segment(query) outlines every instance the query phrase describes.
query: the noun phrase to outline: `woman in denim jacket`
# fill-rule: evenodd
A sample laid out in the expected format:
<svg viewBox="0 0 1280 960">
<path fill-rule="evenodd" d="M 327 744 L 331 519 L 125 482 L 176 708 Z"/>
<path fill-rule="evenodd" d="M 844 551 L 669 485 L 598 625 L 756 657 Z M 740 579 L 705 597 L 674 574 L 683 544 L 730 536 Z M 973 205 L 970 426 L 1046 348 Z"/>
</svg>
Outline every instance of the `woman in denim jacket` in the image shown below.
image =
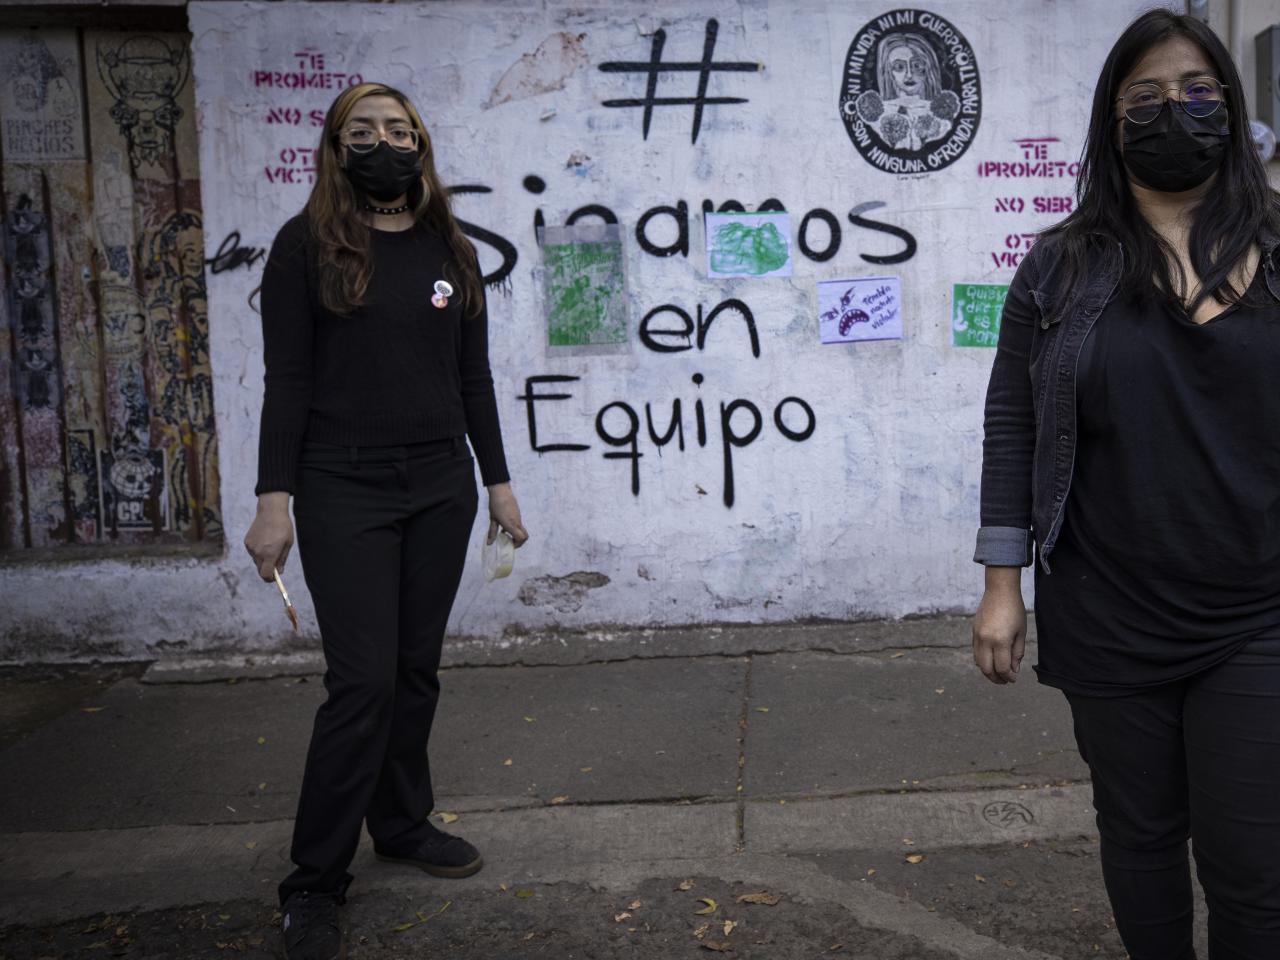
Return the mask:
<svg viewBox="0 0 1280 960">
<path fill-rule="evenodd" d="M 981 520 L 975 559 L 986 566 L 986 589 L 973 626 L 975 661 L 993 683 L 1014 682 L 1024 653 L 1027 619 L 1020 591 L 1020 567 L 1035 563 L 1038 680 L 1063 690 L 1071 707 L 1079 747 L 1092 772 L 1104 877 L 1121 937 L 1133 960 L 1192 959 L 1193 900 L 1186 842 L 1190 836 L 1208 908 L 1212 960 L 1280 958 L 1280 382 L 1280 283 L 1274 263 L 1280 214 L 1249 134 L 1240 78 L 1223 43 L 1200 21 L 1158 9 L 1131 23 L 1108 54 L 1096 89 L 1079 181 L 1077 212 L 1044 234 L 1017 272 L 1006 303 L 986 404 Z"/>
</svg>

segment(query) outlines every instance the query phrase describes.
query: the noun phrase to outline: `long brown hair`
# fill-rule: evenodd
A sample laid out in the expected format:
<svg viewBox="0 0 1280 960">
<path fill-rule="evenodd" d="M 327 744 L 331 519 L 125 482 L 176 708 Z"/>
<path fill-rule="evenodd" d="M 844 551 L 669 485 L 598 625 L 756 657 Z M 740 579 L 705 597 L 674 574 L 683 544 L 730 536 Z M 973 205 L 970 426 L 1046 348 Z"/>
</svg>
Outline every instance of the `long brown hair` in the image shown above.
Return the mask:
<svg viewBox="0 0 1280 960">
<path fill-rule="evenodd" d="M 1195 210 L 1189 240 L 1192 268 L 1203 283 L 1187 309 L 1190 313 L 1207 300 L 1226 305 L 1245 299 L 1249 288 L 1234 281 L 1233 273 L 1262 235 L 1280 232 L 1280 207 L 1252 141 L 1243 85 L 1231 55 L 1218 36 L 1195 17 L 1156 8 L 1134 20 L 1115 42 L 1103 65 L 1095 90 L 1091 117 L 1081 159 L 1075 212 L 1040 236 L 1061 241 L 1065 266 L 1051 292 L 1055 316 L 1064 316 L 1076 308 L 1087 288 L 1090 251 L 1100 236 L 1123 246 L 1123 273 L 1118 286 L 1125 295 L 1180 301 L 1190 293 L 1186 276 L 1172 247 L 1160 237 L 1137 209 L 1115 132 L 1115 105 L 1121 82 L 1153 47 L 1172 38 L 1183 38 L 1198 46 L 1225 88 L 1225 111 L 1230 137 L 1224 160 Z"/>
<path fill-rule="evenodd" d="M 340 92 L 327 112 L 316 157 L 316 180 L 305 208 L 311 235 L 317 246 L 320 300 L 324 307 L 338 314 L 349 314 L 363 303 L 373 269 L 370 251 L 370 229 L 358 214 L 362 200 L 341 165 L 339 135 L 357 102 L 369 96 L 389 96 L 401 104 L 418 136 L 422 175 L 410 188 L 407 198 L 416 221 L 428 223 L 445 239 L 454 256 L 445 268 L 446 277 L 461 292 L 466 316 L 478 316 L 483 304 L 482 282 L 475 249 L 461 230 L 451 208 L 450 200 L 436 173 L 431 138 L 416 108 L 405 94 L 384 84 L 362 83 Z"/>
</svg>

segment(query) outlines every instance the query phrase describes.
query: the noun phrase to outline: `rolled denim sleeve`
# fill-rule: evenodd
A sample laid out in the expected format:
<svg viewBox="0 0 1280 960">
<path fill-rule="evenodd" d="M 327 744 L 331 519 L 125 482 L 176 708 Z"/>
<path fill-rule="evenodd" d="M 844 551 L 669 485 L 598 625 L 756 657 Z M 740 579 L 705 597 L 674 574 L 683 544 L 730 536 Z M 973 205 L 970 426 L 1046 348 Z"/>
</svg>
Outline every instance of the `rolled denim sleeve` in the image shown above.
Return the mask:
<svg viewBox="0 0 1280 960">
<path fill-rule="evenodd" d="M 978 530 L 974 561 L 983 565 L 1006 566 L 1029 566 L 1033 561 L 1034 539 L 1029 528 L 983 526 Z"/>
<path fill-rule="evenodd" d="M 1028 566 L 1033 558 L 1032 513 L 1033 474 L 1032 469 L 1036 436 L 1036 422 L 1029 362 L 1038 311 L 1032 296 L 1036 272 L 1034 252 L 1019 265 L 1003 307 L 999 337 L 985 402 L 980 519 L 974 561 L 986 565 Z"/>
</svg>

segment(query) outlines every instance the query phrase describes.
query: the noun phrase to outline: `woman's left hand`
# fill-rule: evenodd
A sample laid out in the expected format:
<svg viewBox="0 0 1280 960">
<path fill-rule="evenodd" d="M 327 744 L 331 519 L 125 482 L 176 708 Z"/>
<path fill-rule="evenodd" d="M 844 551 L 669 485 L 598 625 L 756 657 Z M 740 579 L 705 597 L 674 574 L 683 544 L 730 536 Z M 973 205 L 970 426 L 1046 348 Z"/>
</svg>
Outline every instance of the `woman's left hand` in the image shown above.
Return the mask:
<svg viewBox="0 0 1280 960">
<path fill-rule="evenodd" d="M 510 535 L 516 548 L 520 547 L 530 538 L 522 523 L 519 506 L 509 483 L 501 483 L 488 487 L 489 497 L 490 526 L 486 542 L 493 543 L 499 527 Z"/>
</svg>

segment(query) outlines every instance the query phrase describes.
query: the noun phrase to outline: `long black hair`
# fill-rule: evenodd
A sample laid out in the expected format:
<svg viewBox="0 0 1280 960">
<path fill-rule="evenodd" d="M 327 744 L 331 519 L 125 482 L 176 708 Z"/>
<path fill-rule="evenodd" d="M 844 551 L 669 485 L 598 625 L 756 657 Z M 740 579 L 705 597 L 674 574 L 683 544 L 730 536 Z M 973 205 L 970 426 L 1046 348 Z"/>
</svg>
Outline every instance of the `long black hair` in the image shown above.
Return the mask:
<svg viewBox="0 0 1280 960">
<path fill-rule="evenodd" d="M 1070 216 L 1045 232 L 1044 238 L 1056 238 L 1061 245 L 1065 269 L 1060 273 L 1056 301 L 1063 314 L 1071 309 L 1083 286 L 1090 246 L 1099 236 L 1122 244 L 1124 252 L 1120 291 L 1127 296 L 1178 299 L 1186 293 L 1186 279 L 1170 244 L 1158 235 L 1138 209 L 1117 142 L 1115 112 L 1119 84 L 1154 45 L 1172 38 L 1185 38 L 1201 48 L 1224 86 L 1230 138 L 1226 155 L 1204 199 L 1194 210 L 1189 240 L 1191 263 L 1203 283 L 1188 313 L 1210 296 L 1223 305 L 1241 300 L 1245 291 L 1235 287 L 1230 276 L 1265 230 L 1280 233 L 1280 211 L 1248 129 L 1247 111 L 1240 76 L 1230 54 L 1213 31 L 1196 18 L 1158 8 L 1139 17 L 1125 29 L 1107 56 L 1097 84 L 1076 189 L 1077 207 Z"/>
</svg>

